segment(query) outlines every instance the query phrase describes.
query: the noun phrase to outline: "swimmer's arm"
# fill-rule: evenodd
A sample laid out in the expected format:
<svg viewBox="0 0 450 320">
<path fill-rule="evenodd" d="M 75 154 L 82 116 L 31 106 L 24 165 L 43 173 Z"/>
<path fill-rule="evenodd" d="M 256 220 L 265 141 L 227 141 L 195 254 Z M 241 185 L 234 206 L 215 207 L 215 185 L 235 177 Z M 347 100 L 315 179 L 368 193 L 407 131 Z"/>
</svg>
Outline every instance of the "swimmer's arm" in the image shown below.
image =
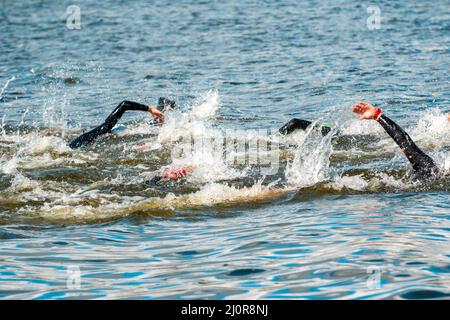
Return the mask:
<svg viewBox="0 0 450 320">
<path fill-rule="evenodd" d="M 157 122 L 162 123 L 164 120 L 164 114 L 157 109 L 156 106 L 150 106 L 135 102 L 129 101 L 125 101 L 121 103 L 122 107 L 122 115 L 124 111 L 132 110 L 137 111 L 147 111 L 151 113 L 153 117 Z"/>
<path fill-rule="evenodd" d="M 380 108 L 376 108 L 368 103 L 360 102 L 352 107 L 352 111 L 356 113 L 360 114 L 359 119 L 362 120 L 368 120 L 372 119 L 378 122 L 384 129 L 388 134 L 404 152 L 407 150 L 411 151 L 408 153 L 417 153 L 421 152 L 421 151 L 407 133 L 398 125 L 394 121 L 389 118 L 382 112 Z"/>
<path fill-rule="evenodd" d="M 161 124 L 164 120 L 164 114 L 159 111 L 153 106 L 149 106 L 139 103 L 126 100 L 120 103 L 106 119 L 104 123 L 92 130 L 83 134 L 72 141 L 69 146 L 74 149 L 91 143 L 97 139 L 100 136 L 111 132 L 111 131 L 121 118 L 126 111 L 143 111 L 150 112 L 155 120 Z"/>
<path fill-rule="evenodd" d="M 432 158 L 427 155 L 418 147 L 407 133 L 398 125 L 392 120 L 382 113 L 381 108 L 376 108 L 370 104 L 362 102 L 360 102 L 352 107 L 353 112 L 360 114 L 359 119 L 362 120 L 368 120 L 372 119 L 378 122 L 383 127 L 386 132 L 396 143 L 401 149 L 411 164 L 414 170 L 420 177 L 427 178 L 436 174 L 438 170 Z"/>
<path fill-rule="evenodd" d="M 122 109 L 122 111 L 127 111 L 131 110 L 136 111 L 149 111 L 150 107 L 150 106 L 136 102 L 126 100 L 120 103 L 118 107 Z"/>
</svg>

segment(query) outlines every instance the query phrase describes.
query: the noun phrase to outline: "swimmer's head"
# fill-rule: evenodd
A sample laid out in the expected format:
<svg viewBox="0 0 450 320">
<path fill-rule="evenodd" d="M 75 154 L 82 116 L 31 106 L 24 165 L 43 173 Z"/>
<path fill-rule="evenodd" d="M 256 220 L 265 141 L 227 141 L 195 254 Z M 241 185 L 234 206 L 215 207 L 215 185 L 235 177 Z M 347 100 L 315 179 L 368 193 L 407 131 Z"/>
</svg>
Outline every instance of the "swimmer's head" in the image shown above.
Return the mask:
<svg viewBox="0 0 450 320">
<path fill-rule="evenodd" d="M 168 99 L 164 97 L 160 97 L 158 101 L 157 108 L 159 111 L 164 112 L 175 108 L 176 106 L 176 105 L 175 101 Z"/>
</svg>

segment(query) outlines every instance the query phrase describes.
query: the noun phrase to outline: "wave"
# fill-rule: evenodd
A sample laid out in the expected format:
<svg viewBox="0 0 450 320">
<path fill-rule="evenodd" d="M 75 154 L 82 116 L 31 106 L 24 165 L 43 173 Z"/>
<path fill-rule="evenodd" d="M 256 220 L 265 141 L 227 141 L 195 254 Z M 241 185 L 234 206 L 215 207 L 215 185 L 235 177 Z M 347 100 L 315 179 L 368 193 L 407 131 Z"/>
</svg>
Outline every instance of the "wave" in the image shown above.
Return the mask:
<svg viewBox="0 0 450 320">
<path fill-rule="evenodd" d="M 423 112 L 416 124 L 406 128 L 413 138 L 431 154 L 441 169 L 441 174 L 432 185 L 416 184 L 409 179 L 410 170 L 399 149 L 375 122 L 350 120 L 335 128 L 324 138 L 317 128 L 321 120 L 307 130 L 284 136 L 265 130 L 223 129 L 217 117 L 221 104 L 218 91 L 210 91 L 183 109 L 176 110 L 168 114 L 164 125 L 157 127 L 146 122 L 131 122 L 126 131 L 105 137 L 85 150 L 72 150 L 66 145 L 69 138 L 79 133 L 79 129 L 34 128 L 25 126 L 9 127 L 3 122 L 0 131 L 0 221 L 13 219 L 36 218 L 52 221 L 96 222 L 136 214 L 169 215 L 207 207 L 212 209 L 230 206 L 253 206 L 275 201 L 296 201 L 303 196 L 330 194 L 343 194 L 433 190 L 448 190 L 450 169 L 449 138 L 450 127 L 444 115 L 437 109 L 431 109 Z M 186 179 L 159 189 L 147 187 L 144 182 L 168 166 L 188 166 L 190 172 Z"/>
</svg>

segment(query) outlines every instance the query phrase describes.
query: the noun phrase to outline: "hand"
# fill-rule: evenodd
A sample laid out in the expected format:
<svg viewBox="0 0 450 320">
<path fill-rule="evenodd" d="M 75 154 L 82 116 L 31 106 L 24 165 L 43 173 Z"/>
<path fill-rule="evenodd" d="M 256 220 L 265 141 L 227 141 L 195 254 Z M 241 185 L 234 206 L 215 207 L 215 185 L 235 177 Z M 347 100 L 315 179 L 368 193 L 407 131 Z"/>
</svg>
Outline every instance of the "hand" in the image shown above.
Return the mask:
<svg viewBox="0 0 450 320">
<path fill-rule="evenodd" d="M 154 107 L 149 107 L 149 111 L 152 115 L 155 120 L 159 123 L 163 123 L 164 121 L 164 114 L 158 110 Z"/>
<path fill-rule="evenodd" d="M 447 115 L 447 119 L 450 123 L 450 113 L 448 114 Z"/>
<path fill-rule="evenodd" d="M 359 102 L 352 107 L 352 111 L 360 115 L 359 118 L 361 120 L 368 119 L 366 120 L 375 119 L 380 113 L 380 109 L 377 108 L 368 103 L 363 102 Z"/>
</svg>

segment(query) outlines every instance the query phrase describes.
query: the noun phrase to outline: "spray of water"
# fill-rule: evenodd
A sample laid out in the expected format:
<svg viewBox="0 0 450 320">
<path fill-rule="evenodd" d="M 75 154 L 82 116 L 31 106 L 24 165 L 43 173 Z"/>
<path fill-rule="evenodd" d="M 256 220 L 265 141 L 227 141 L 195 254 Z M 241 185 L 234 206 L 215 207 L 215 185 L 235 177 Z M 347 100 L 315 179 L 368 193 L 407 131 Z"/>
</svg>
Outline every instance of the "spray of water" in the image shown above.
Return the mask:
<svg viewBox="0 0 450 320">
<path fill-rule="evenodd" d="M 364 172 L 347 173 L 344 168 L 335 168 L 331 160 L 336 154 L 339 135 L 357 137 L 368 133 L 377 137 L 375 150 L 357 146 L 339 151 L 339 157 L 353 161 L 358 165 L 370 152 L 379 157 L 386 155 L 402 162 L 401 153 L 392 141 L 372 122 L 347 122 L 324 137 L 314 125 L 304 132 L 300 131 L 286 137 L 277 134 L 267 135 L 238 129 L 225 132 L 217 127 L 216 116 L 221 107 L 219 93 L 211 90 L 190 106 L 169 113 L 164 125 L 160 127 L 152 126 L 145 122 L 131 124 L 128 130 L 119 138 L 97 142 L 105 148 L 96 149 L 95 145 L 89 150 L 70 150 L 64 137 L 42 134 L 39 130 L 25 133 L 17 130 L 6 131 L 5 118 L 2 122 L 0 170 L 4 184 L 0 197 L 0 205 L 15 208 L 10 214 L 26 216 L 37 216 L 49 219 L 72 219 L 85 221 L 114 218 L 136 213 L 165 214 L 206 206 L 243 205 L 250 202 L 273 201 L 304 189 L 316 189 L 322 192 L 375 192 L 410 188 L 411 184 L 404 179 L 376 169 L 360 169 Z M 420 121 L 407 129 L 418 143 L 426 148 L 443 170 L 444 174 L 449 172 L 449 127 L 442 114 L 434 109 L 423 114 Z M 261 152 L 256 148 L 250 147 L 225 154 L 219 143 L 224 137 L 242 143 L 270 142 L 283 149 L 275 155 L 280 156 L 280 175 L 275 175 L 271 183 L 265 182 L 267 177 L 253 173 L 254 167 L 247 162 L 236 165 L 226 157 L 232 155 L 235 159 L 270 158 L 271 151 Z M 186 181 L 173 185 L 173 190 L 160 191 L 145 187 L 143 180 L 171 165 L 188 166 L 191 170 Z M 150 148 L 140 148 L 141 140 L 146 140 Z M 183 191 L 182 185 L 194 186 L 193 190 Z M 24 112 L 20 126 L 26 125 L 27 118 Z M 244 186 L 235 181 L 247 180 Z"/>
<path fill-rule="evenodd" d="M 4 92 L 5 92 L 8 87 L 8 86 L 10 82 L 15 80 L 16 79 L 14 75 L 13 77 L 12 77 L 9 79 L 8 79 L 0 92 L 0 100 L 2 100 Z"/>
<path fill-rule="evenodd" d="M 322 135 L 315 125 L 312 125 L 307 131 L 305 135 L 298 145 L 295 150 L 295 156 L 293 160 L 286 168 L 286 177 L 289 183 L 301 187 L 309 187 L 323 181 L 331 179 L 333 174 L 330 165 L 330 156 L 332 152 L 332 146 L 331 141 L 333 136 L 333 132 L 331 132 L 323 138 Z"/>
</svg>

